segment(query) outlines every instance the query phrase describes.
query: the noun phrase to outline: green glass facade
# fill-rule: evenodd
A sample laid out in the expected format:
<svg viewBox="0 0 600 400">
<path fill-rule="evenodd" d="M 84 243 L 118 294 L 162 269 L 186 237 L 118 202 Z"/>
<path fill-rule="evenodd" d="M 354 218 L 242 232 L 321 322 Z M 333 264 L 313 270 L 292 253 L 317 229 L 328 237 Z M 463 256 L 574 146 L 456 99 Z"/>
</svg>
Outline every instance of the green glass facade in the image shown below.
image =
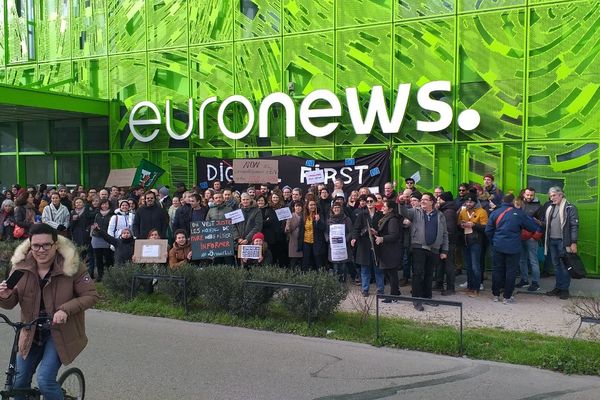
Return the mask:
<svg viewBox="0 0 600 400">
<path fill-rule="evenodd" d="M 391 148 L 396 180 L 420 171 L 422 189 L 432 189 L 436 183 L 453 190 L 462 181 L 481 182 L 484 173 L 493 173 L 502 190 L 517 190 L 529 184 L 537 188 L 543 201 L 548 187 L 559 184 L 581 212 L 580 248 L 589 270 L 597 274 L 599 216 L 598 157 L 600 134 L 600 1 L 502 0 L 101 0 L 2 0 L 0 15 L 0 84 L 111 101 L 107 147 L 86 147 L 90 122 L 85 118 L 74 122 L 50 121 L 42 131 L 50 147 L 38 147 L 30 155 L 19 138 L 27 132 L 24 122 L 0 125 L 2 182 L 18 179 L 28 184 L 25 164 L 37 154 L 54 163 L 54 180 L 60 179 L 61 157 L 79 157 L 79 180 L 92 184 L 101 181 L 98 170 L 91 176 L 84 170 L 95 161 L 114 168 L 135 166 L 142 157 L 159 164 L 168 171 L 161 180 L 195 182 L 194 158 L 199 155 L 221 157 L 258 157 L 268 155 L 293 154 L 315 158 L 340 159 Z M 217 106 L 206 109 L 205 138 L 200 140 L 196 129 L 186 141 L 171 140 L 164 130 L 149 144 L 138 142 L 128 131 L 129 110 L 139 101 L 152 100 L 163 110 L 166 98 L 175 102 L 175 130 L 184 132 L 187 122 L 187 99 L 192 98 L 198 103 L 212 95 L 222 100 L 236 93 L 245 96 L 257 106 L 266 95 L 280 91 L 293 95 L 299 105 L 303 97 L 316 89 L 329 89 L 343 99 L 346 87 L 358 87 L 360 103 L 367 108 L 371 86 L 383 85 L 388 103 L 393 105 L 399 83 L 412 83 L 411 96 L 401 130 L 394 134 L 383 133 L 377 126 L 370 135 L 355 135 L 345 104 L 337 131 L 323 139 L 309 136 L 298 123 L 296 137 L 285 137 L 285 112 L 271 111 L 268 138 L 258 138 L 258 123 L 244 139 L 233 141 L 222 134 L 217 125 Z M 425 111 L 416 103 L 416 92 L 426 81 L 451 80 L 453 91 L 442 99 L 453 107 L 455 118 L 451 126 L 443 132 L 422 133 L 416 130 L 416 120 L 436 120 L 439 114 Z M 456 125 L 456 115 L 470 107 L 481 114 L 481 124 L 474 131 L 463 131 Z M 79 147 L 55 148 L 54 132 L 61 132 L 79 126 Z M 225 115 L 227 127 L 240 132 L 247 122 L 247 114 L 232 106 Z"/>
</svg>

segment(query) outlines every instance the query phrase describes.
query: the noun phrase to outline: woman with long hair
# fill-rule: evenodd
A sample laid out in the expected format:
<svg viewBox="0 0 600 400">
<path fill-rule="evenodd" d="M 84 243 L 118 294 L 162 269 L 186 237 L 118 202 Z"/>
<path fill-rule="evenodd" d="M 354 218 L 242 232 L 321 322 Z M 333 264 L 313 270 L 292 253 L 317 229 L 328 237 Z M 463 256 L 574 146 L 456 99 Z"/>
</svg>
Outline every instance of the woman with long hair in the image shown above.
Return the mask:
<svg viewBox="0 0 600 400">
<path fill-rule="evenodd" d="M 390 285 L 390 295 L 400 295 L 398 272 L 402 264 L 403 234 L 402 223 L 396 212 L 397 207 L 395 201 L 391 200 L 386 200 L 382 202 L 382 209 L 383 215 L 371 232 L 373 236 L 378 263 L 378 267 L 383 270 L 384 274 Z M 392 300 L 382 300 L 386 303 L 390 303 Z"/>
<path fill-rule="evenodd" d="M 324 264 L 324 257 L 327 252 L 327 246 L 325 240 L 325 234 L 326 228 L 325 219 L 320 214 L 315 199 L 306 202 L 304 211 L 303 218 L 300 224 L 299 237 L 300 244 L 302 247 L 303 257 L 302 268 L 304 271 L 309 270 L 319 270 Z"/>
<path fill-rule="evenodd" d="M 35 222 L 35 217 L 36 213 L 34 207 L 34 196 L 26 191 L 19 196 L 18 195 L 15 205 L 14 215 L 15 223 L 15 238 L 27 238 L 31 227 Z M 21 236 L 17 237 L 17 232 L 20 227 L 23 232 Z"/>
<path fill-rule="evenodd" d="M 295 269 L 301 266 L 303 257 L 302 248 L 300 245 L 299 237 L 300 225 L 303 219 L 303 211 L 304 209 L 302 201 L 292 201 L 291 205 L 292 211 L 292 217 L 286 221 L 285 230 L 288 240 L 288 248 L 289 266 L 294 269 Z"/>
<path fill-rule="evenodd" d="M 113 214 L 111 208 L 109 199 L 102 199 L 100 202 L 100 207 L 98 213 L 96 214 L 92 228 L 93 230 L 91 243 L 94 250 L 95 258 L 95 265 L 98 273 L 97 280 L 98 282 L 102 281 L 105 269 L 108 270 L 113 265 L 114 261 L 113 252 L 110 248 L 110 244 L 97 232 L 95 232 L 97 229 L 107 233 L 110 220 Z M 95 276 L 91 273 L 92 278 Z"/>
</svg>

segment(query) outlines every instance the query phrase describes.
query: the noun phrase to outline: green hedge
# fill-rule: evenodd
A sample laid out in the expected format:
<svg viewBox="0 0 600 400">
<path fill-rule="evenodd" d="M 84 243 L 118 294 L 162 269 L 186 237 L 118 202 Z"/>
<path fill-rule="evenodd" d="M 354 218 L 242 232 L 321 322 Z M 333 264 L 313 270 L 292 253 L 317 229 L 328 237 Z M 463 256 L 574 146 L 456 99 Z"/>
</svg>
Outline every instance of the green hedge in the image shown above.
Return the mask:
<svg viewBox="0 0 600 400">
<path fill-rule="evenodd" d="M 281 283 L 301 284 L 313 286 L 312 318 L 322 319 L 331 315 L 347 295 L 346 285 L 340 285 L 336 278 L 326 273 L 316 272 L 301 273 L 274 267 L 262 267 L 250 270 L 223 265 L 209 266 L 203 268 L 187 265 L 173 271 L 162 265 L 126 264 L 112 267 L 104 276 L 104 285 L 112 294 L 128 297 L 134 273 L 151 273 L 164 275 L 185 276 L 188 303 L 198 299 L 206 309 L 221 311 L 244 316 L 265 316 L 270 301 L 279 301 L 287 312 L 299 318 L 307 318 L 309 306 L 309 298 L 305 292 L 291 289 L 277 290 L 277 289 L 243 285 L 246 280 L 254 280 Z M 180 286 L 176 282 L 158 281 L 157 290 L 168 295 L 175 300 L 179 300 L 182 295 Z"/>
</svg>

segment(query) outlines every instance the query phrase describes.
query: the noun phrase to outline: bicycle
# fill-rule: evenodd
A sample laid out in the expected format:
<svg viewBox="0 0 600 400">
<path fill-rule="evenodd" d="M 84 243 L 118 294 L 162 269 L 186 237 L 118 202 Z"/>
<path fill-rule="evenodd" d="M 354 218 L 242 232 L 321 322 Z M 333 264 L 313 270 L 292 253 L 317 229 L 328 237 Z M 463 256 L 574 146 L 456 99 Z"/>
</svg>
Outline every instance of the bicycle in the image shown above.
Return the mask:
<svg viewBox="0 0 600 400">
<path fill-rule="evenodd" d="M 44 328 L 48 328 L 52 321 L 50 317 L 44 317 L 38 318 L 28 323 L 17 322 L 13 322 L 5 315 L 0 313 L 0 317 L 5 323 L 13 328 L 15 332 L 8 368 L 6 372 L 6 380 L 4 390 L 0 391 L 0 399 L 7 400 L 18 395 L 23 396 L 27 399 L 32 400 L 41 400 L 41 393 L 38 388 L 33 388 L 29 389 L 23 388 L 14 388 L 13 381 L 16 374 L 16 360 L 18 349 L 18 345 L 20 334 L 22 329 L 29 329 L 35 325 L 40 329 Z M 85 381 L 83 373 L 79 368 L 69 368 L 63 372 L 57 380 L 62 389 L 65 400 L 83 400 L 85 395 Z"/>
</svg>

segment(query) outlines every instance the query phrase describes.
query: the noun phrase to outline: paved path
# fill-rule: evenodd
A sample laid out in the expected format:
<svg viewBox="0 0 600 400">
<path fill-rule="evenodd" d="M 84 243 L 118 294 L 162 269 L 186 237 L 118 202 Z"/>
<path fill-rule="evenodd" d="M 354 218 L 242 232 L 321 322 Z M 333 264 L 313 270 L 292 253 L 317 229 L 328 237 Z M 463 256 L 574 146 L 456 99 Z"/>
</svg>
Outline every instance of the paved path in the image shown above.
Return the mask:
<svg viewBox="0 0 600 400">
<path fill-rule="evenodd" d="M 458 398 L 462 400 L 501 399 L 597 399 L 600 392 L 600 378 L 571 376 L 525 367 L 374 347 L 366 345 L 212 325 L 94 311 L 88 311 L 87 320 L 91 343 L 74 364 L 84 370 L 88 384 L 88 400 L 117 399 L 341 399 L 431 399 Z M 9 330 L 0 326 L 0 360 L 7 360 Z"/>
</svg>

